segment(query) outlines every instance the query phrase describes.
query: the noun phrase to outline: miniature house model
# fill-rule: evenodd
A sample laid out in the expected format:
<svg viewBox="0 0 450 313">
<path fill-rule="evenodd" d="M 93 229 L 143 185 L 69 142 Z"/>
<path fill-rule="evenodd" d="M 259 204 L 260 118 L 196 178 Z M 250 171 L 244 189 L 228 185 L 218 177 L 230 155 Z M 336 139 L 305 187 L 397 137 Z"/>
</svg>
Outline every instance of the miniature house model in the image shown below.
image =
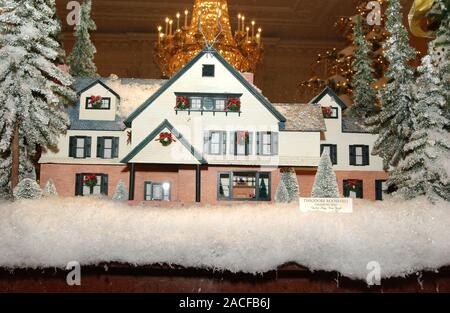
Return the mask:
<svg viewBox="0 0 450 313">
<path fill-rule="evenodd" d="M 309 196 L 321 154 L 325 150 L 329 151 L 343 196 L 381 200 L 383 183 L 386 178 L 381 159 L 370 155 L 376 136 L 365 132 L 356 121 L 348 118 L 343 114 L 347 107 L 332 90 L 327 88 L 308 104 L 273 104 L 250 82 L 231 66 L 214 50 L 205 49 L 169 80 L 99 79 L 79 79 L 75 84 L 80 100 L 68 110 L 71 122 L 70 130 L 60 138 L 57 152 L 48 152 L 41 157 L 41 184 L 52 178 L 62 196 L 85 196 L 93 194 L 112 195 L 119 180 L 123 180 L 129 190 L 129 199 L 136 201 L 167 201 L 187 203 L 199 202 L 213 204 L 224 201 L 272 201 L 279 178 L 280 170 L 286 167 L 294 168 L 297 175 L 301 196 Z"/>
</svg>

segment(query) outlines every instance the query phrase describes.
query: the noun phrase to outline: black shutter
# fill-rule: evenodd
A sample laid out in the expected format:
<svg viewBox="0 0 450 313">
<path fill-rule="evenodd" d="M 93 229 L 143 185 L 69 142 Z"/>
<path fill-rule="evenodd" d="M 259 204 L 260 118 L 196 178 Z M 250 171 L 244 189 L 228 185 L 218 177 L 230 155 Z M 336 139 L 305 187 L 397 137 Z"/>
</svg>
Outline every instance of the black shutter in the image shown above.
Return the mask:
<svg viewBox="0 0 450 313">
<path fill-rule="evenodd" d="M 230 143 L 230 154 L 232 155 L 236 155 L 237 150 L 236 147 L 236 139 L 237 133 L 235 132 L 231 132 L 229 133 Z"/>
<path fill-rule="evenodd" d="M 382 188 L 383 184 L 383 181 L 379 180 L 377 180 L 375 181 L 376 195 L 376 200 L 383 200 L 383 192 Z"/>
<path fill-rule="evenodd" d="M 246 143 L 246 155 L 252 155 L 253 153 L 254 137 L 254 133 L 252 132 L 248 132 L 248 134 L 249 140 L 247 145 Z"/>
<path fill-rule="evenodd" d="M 97 157 L 102 158 L 104 157 L 104 142 L 105 138 L 103 137 L 97 137 Z"/>
<path fill-rule="evenodd" d="M 357 198 L 359 198 L 363 199 L 363 182 L 362 180 L 358 180 L 357 196 Z"/>
<path fill-rule="evenodd" d="M 278 155 L 279 147 L 279 133 L 277 132 L 272 132 L 271 134 L 271 138 L 272 142 L 271 145 L 272 149 L 271 154 L 274 155 Z"/>
<path fill-rule="evenodd" d="M 356 165 L 356 147 L 354 145 L 350 145 L 349 148 L 349 155 L 350 165 Z"/>
<path fill-rule="evenodd" d="M 349 190 L 347 182 L 347 180 L 344 180 L 343 183 L 343 191 L 344 197 L 349 197 Z"/>
<path fill-rule="evenodd" d="M 331 153 L 331 158 L 332 164 L 336 165 L 337 163 L 337 145 L 331 145 L 331 149 L 330 147 Z"/>
<path fill-rule="evenodd" d="M 108 175 L 104 174 L 102 174 L 101 177 L 101 193 L 105 195 L 108 195 Z"/>
<path fill-rule="evenodd" d="M 262 153 L 262 145 L 261 141 L 262 135 L 261 137 L 261 132 L 256 132 L 256 153 L 257 155 L 261 155 Z"/>
<path fill-rule="evenodd" d="M 363 146 L 362 153 L 363 151 L 363 164 L 365 165 L 369 165 L 369 146 Z"/>
<path fill-rule="evenodd" d="M 323 145 L 320 145 L 320 156 L 322 156 L 325 146 L 326 145 L 321 144 Z"/>
<path fill-rule="evenodd" d="M 113 144 L 112 149 L 113 147 L 112 156 L 114 158 L 118 158 L 119 156 L 119 137 L 114 137 L 113 140 Z"/>
<path fill-rule="evenodd" d="M 82 196 L 83 194 L 83 174 L 76 174 L 75 191 L 75 196 Z"/>
<path fill-rule="evenodd" d="M 209 154 L 209 150 L 210 136 L 210 131 L 205 131 L 204 134 L 204 144 L 203 153 L 205 154 Z"/>
<path fill-rule="evenodd" d="M 221 149 L 221 153 L 222 155 L 226 155 L 227 141 L 227 135 L 226 131 L 222 131 L 221 134 L 221 144 L 222 142 Z"/>
<path fill-rule="evenodd" d="M 91 157 L 91 144 L 92 140 L 91 137 L 85 137 L 85 141 L 84 154 L 85 158 L 87 158 Z"/>
<path fill-rule="evenodd" d="M 75 157 L 76 155 L 76 144 L 77 138 L 75 137 L 70 137 L 69 142 L 69 157 Z"/>
</svg>

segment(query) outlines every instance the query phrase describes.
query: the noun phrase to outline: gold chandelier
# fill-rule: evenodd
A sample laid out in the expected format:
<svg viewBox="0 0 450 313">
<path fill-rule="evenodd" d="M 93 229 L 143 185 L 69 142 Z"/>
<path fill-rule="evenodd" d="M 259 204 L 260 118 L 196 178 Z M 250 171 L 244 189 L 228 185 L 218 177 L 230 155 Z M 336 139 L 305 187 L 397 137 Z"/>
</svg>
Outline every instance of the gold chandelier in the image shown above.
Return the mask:
<svg viewBox="0 0 450 313">
<path fill-rule="evenodd" d="M 255 21 L 246 24 L 246 16 L 238 14 L 238 26 L 233 37 L 232 33 L 226 0 L 195 0 L 191 21 L 188 26 L 189 10 L 184 10 L 184 21 L 180 13 L 175 14 L 177 19 L 165 18 L 165 27 L 158 25 L 158 39 L 155 45 L 155 62 L 165 77 L 171 77 L 186 64 L 207 45 L 212 46 L 232 65 L 241 72 L 255 72 L 257 64 L 262 60 L 263 48 L 261 35 L 262 29 L 256 28 Z"/>
</svg>

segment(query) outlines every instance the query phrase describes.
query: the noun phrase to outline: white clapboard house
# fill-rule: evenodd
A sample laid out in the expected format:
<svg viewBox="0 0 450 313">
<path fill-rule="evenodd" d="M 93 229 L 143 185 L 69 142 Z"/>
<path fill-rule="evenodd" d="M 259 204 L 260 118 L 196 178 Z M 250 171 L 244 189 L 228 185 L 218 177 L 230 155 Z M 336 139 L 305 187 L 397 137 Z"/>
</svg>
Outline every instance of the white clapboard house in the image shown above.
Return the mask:
<svg viewBox="0 0 450 313">
<path fill-rule="evenodd" d="M 83 196 L 98 194 L 112 196 L 118 182 L 122 180 L 128 188 L 130 201 L 165 201 L 187 203 L 199 202 L 212 204 L 229 201 L 273 201 L 281 169 L 292 166 L 296 171 L 302 197 L 310 194 L 321 151 L 329 148 L 342 192 L 347 196 L 373 199 L 381 198 L 382 183 L 386 177 L 379 158 L 370 156 L 370 150 L 376 136 L 366 133 L 354 123 L 342 117 L 345 105 L 328 87 L 309 104 L 273 104 L 249 81 L 222 58 L 217 51 L 204 49 L 169 80 L 151 80 L 121 79 L 114 77 L 95 79 L 78 79 L 75 86 L 80 98 L 68 111 L 72 125 L 65 136 L 61 136 L 57 151 L 47 151 L 41 158 L 40 181 L 43 186 L 51 178 L 62 196 Z"/>
</svg>

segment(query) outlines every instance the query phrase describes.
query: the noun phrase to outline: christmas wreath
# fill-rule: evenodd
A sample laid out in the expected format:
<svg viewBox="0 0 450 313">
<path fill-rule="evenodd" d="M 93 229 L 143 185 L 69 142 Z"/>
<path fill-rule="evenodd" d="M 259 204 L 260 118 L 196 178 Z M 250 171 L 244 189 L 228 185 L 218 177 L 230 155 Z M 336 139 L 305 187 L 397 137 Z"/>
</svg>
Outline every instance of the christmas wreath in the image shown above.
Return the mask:
<svg viewBox="0 0 450 313">
<path fill-rule="evenodd" d="M 92 95 L 89 100 L 89 103 L 92 108 L 97 109 L 101 108 L 102 106 L 102 97 L 100 96 L 94 96 Z"/>
<path fill-rule="evenodd" d="M 97 185 L 97 176 L 92 174 L 88 175 L 86 175 L 83 181 L 84 185 L 88 186 L 89 187 L 93 187 Z"/>
<path fill-rule="evenodd" d="M 185 110 L 190 108 L 189 102 L 187 98 L 188 97 L 178 96 L 177 96 L 176 100 L 176 104 L 175 109 L 181 110 Z"/>
<path fill-rule="evenodd" d="M 173 137 L 171 133 L 167 132 L 161 132 L 158 139 L 155 140 L 160 142 L 163 146 L 167 146 L 171 144 L 172 142 L 176 142 L 176 141 Z"/>
<path fill-rule="evenodd" d="M 241 105 L 240 99 L 236 98 L 228 98 L 227 101 L 227 106 L 225 107 L 225 111 L 231 111 L 235 112 L 240 111 Z"/>
<path fill-rule="evenodd" d="M 347 180 L 346 183 L 346 187 L 347 185 L 348 190 L 355 192 L 356 192 L 359 186 L 359 181 L 354 179 L 350 179 L 352 180 Z"/>
<path fill-rule="evenodd" d="M 327 106 L 329 107 L 322 107 L 322 111 L 323 115 L 325 118 L 329 118 L 332 117 L 333 111 L 331 106 Z"/>
</svg>

